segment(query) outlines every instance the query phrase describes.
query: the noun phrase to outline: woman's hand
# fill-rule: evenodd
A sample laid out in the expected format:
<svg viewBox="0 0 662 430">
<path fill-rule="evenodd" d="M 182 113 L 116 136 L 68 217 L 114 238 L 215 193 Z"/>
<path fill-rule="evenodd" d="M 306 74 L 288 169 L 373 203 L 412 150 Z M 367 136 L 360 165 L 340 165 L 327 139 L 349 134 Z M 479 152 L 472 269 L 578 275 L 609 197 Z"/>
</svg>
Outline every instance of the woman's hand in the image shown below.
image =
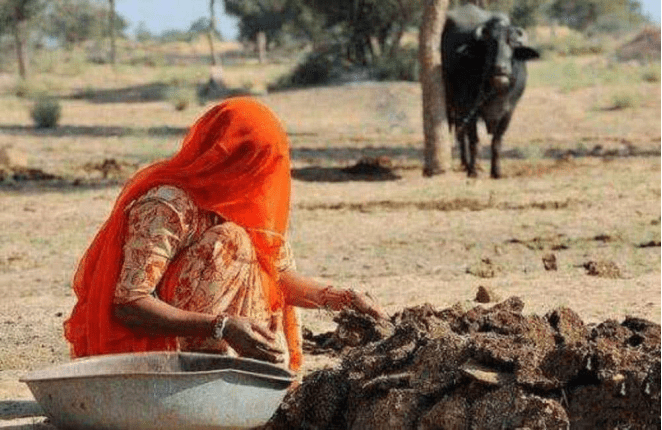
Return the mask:
<svg viewBox="0 0 662 430">
<path fill-rule="evenodd" d="M 290 305 L 306 308 L 324 308 L 339 311 L 346 308 L 353 309 L 357 311 L 371 316 L 378 320 L 389 320 L 389 316 L 368 294 L 350 289 L 335 288 L 299 274 L 293 270 L 289 270 L 281 273 L 281 284 L 284 286 L 286 302 Z"/>
<path fill-rule="evenodd" d="M 322 308 L 323 307 L 338 311 L 344 309 L 349 308 L 361 313 L 369 315 L 379 321 L 389 320 L 389 316 L 367 293 L 357 291 L 353 289 L 341 289 L 328 286 L 320 291 L 318 302 Z"/>
<path fill-rule="evenodd" d="M 274 333 L 264 326 L 246 317 L 228 316 L 223 335 L 223 339 L 242 357 L 246 357 L 276 363 L 280 363 L 284 361 L 284 352 L 276 344 L 276 338 Z"/>
<path fill-rule="evenodd" d="M 367 293 L 349 289 L 349 294 L 351 298 L 350 306 L 358 312 L 369 315 L 378 320 L 390 320 L 388 315 Z"/>
</svg>

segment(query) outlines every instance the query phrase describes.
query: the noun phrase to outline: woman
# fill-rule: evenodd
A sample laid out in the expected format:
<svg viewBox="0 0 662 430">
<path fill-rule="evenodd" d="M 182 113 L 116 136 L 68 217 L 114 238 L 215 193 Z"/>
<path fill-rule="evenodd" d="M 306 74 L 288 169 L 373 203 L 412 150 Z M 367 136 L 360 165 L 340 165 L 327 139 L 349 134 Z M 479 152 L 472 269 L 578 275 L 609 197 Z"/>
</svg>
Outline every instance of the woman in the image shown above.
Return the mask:
<svg viewBox="0 0 662 430">
<path fill-rule="evenodd" d="M 71 344 L 72 357 L 125 352 L 172 350 L 199 351 L 238 355 L 277 363 L 289 356 L 289 368 L 300 369 L 302 359 L 300 329 L 295 307 L 340 309 L 350 307 L 378 318 L 386 318 L 385 312 L 364 294 L 323 285 L 296 272 L 286 238 L 290 200 L 290 164 L 288 139 L 277 117 L 265 106 L 250 98 L 234 98 L 226 101 L 208 111 L 190 130 L 177 154 L 140 171 L 125 185 L 110 215 L 80 262 L 73 285 L 78 301 L 65 325 L 65 336 Z M 286 351 L 278 342 L 281 333 L 285 335 Z"/>
</svg>

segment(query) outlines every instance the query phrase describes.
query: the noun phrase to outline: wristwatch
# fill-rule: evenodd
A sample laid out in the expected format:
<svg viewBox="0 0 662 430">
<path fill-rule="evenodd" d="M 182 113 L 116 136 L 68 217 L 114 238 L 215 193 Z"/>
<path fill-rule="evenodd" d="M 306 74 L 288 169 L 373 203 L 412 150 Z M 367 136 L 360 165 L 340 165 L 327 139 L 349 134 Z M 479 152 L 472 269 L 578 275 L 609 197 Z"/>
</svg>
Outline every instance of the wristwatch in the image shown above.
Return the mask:
<svg viewBox="0 0 662 430">
<path fill-rule="evenodd" d="M 225 328 L 229 317 L 227 315 L 219 314 L 213 321 L 212 334 L 212 338 L 216 340 L 222 339 L 224 334 Z"/>
</svg>

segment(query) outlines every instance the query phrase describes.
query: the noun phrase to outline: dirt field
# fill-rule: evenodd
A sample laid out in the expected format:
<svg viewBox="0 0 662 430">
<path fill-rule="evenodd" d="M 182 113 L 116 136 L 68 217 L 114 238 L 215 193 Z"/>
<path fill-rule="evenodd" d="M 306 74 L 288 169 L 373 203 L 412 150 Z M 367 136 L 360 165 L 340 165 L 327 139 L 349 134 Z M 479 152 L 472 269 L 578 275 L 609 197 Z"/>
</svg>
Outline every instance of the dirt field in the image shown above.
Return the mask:
<svg viewBox="0 0 662 430">
<path fill-rule="evenodd" d="M 392 314 L 408 306 L 426 303 L 441 307 L 473 300 L 479 285 L 493 289 L 503 298 L 515 295 L 525 301 L 524 313 L 542 313 L 561 305 L 574 309 L 587 323 L 633 315 L 660 323 L 660 83 L 639 83 L 636 106 L 612 110 L 607 99 L 613 88 L 594 86 L 568 91 L 542 84 L 528 88 L 505 138 L 504 180 L 489 180 L 486 170 L 475 180 L 458 171 L 431 178 L 421 177 L 422 139 L 420 87 L 412 83 L 370 83 L 271 94 L 260 97 L 282 117 L 292 138 L 293 188 L 291 239 L 299 270 L 332 283 L 365 289 Z M 9 144 L 28 155 L 29 166 L 60 177 L 52 181 L 5 180 L 0 189 L 0 427 L 33 428 L 39 418 L 5 421 L 1 412 L 31 398 L 28 388 L 17 380 L 26 371 L 68 361 L 68 349 L 62 337 L 62 324 L 74 302 L 69 282 L 78 259 L 109 211 L 123 178 L 140 165 L 175 152 L 185 129 L 204 109 L 197 106 L 178 113 L 166 102 L 138 103 L 93 103 L 81 100 L 64 100 L 61 127 L 54 131 L 33 131 L 25 101 L 7 96 L 0 99 L 0 146 Z M 364 157 L 386 156 L 392 168 L 384 174 L 356 175 L 342 170 Z M 308 310 L 302 314 L 304 326 L 317 333 L 334 328 L 331 314 Z M 323 367 L 329 361 L 323 356 L 310 356 L 303 372 Z M 114 159 L 119 167 L 103 178 L 99 167 L 107 159 Z M 487 137 L 483 136 L 483 169 L 488 169 Z M 548 270 L 550 263 L 555 258 L 557 270 Z"/>
</svg>

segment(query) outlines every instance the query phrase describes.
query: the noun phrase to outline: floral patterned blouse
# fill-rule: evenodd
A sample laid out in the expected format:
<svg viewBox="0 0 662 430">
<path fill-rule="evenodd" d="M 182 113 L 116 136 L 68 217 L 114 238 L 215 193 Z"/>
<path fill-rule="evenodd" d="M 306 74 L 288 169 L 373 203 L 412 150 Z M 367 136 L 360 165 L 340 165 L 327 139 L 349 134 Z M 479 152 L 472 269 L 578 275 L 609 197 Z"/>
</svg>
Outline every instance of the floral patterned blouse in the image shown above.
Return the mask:
<svg viewBox="0 0 662 430">
<path fill-rule="evenodd" d="M 198 208 L 186 192 L 173 186 L 164 185 L 153 188 L 135 201 L 127 209 L 129 226 L 124 246 L 124 258 L 119 280 L 116 288 L 114 300 L 116 304 L 127 303 L 154 294 L 161 279 L 168 268 L 169 263 L 183 250 L 199 241 L 206 230 L 222 223 L 223 219 L 216 214 Z M 279 271 L 294 269 L 295 265 L 290 246 L 286 241 L 281 249 L 277 266 Z"/>
</svg>

